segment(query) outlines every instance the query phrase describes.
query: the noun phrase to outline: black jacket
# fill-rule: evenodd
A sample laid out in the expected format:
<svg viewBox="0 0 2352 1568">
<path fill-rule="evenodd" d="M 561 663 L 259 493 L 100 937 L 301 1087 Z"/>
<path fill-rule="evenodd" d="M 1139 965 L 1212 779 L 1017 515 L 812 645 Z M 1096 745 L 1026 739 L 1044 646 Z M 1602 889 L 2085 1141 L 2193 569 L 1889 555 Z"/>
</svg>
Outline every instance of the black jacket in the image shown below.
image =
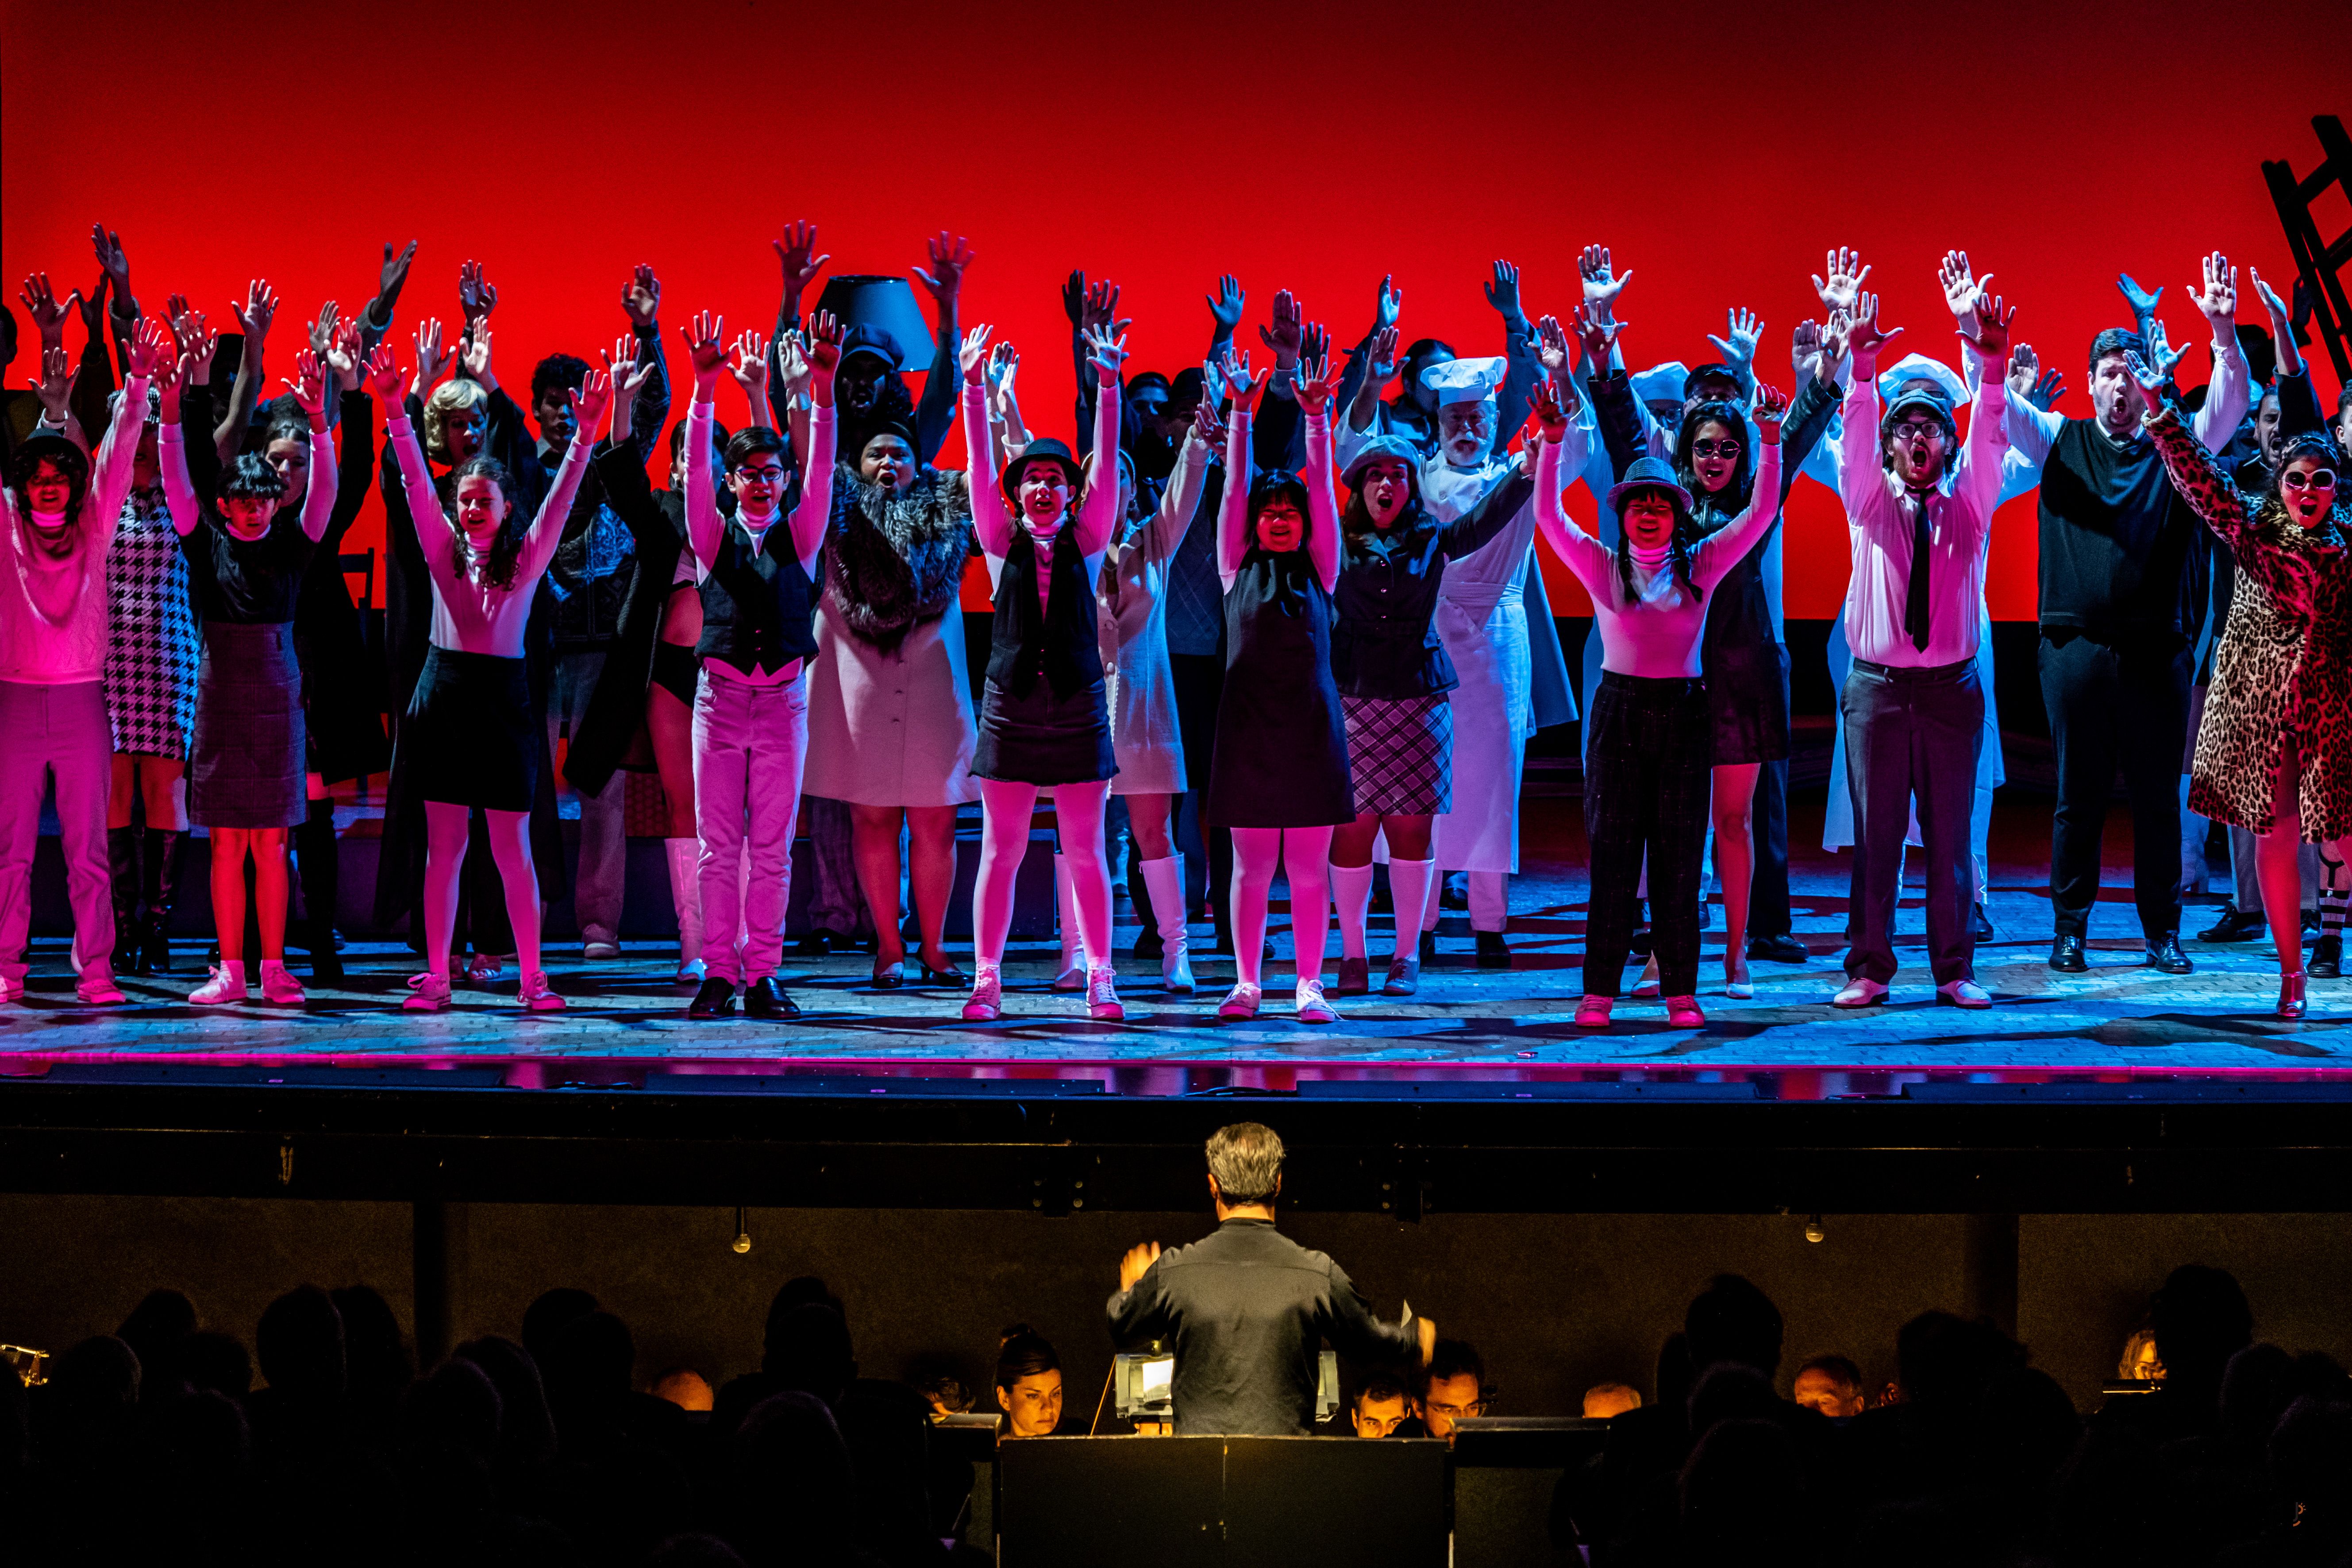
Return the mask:
<svg viewBox="0 0 2352 1568">
<path fill-rule="evenodd" d="M 608 445 L 597 452 L 593 470 L 609 505 L 635 541 L 635 569 L 616 616 L 610 650 L 584 716 L 572 737 L 564 767 L 566 778 L 583 794 L 600 793 L 631 746 L 643 721 L 660 626 L 685 541 L 683 498 L 669 490 L 654 491 L 647 479 L 643 447 L 635 437 L 618 446 Z"/>
</svg>

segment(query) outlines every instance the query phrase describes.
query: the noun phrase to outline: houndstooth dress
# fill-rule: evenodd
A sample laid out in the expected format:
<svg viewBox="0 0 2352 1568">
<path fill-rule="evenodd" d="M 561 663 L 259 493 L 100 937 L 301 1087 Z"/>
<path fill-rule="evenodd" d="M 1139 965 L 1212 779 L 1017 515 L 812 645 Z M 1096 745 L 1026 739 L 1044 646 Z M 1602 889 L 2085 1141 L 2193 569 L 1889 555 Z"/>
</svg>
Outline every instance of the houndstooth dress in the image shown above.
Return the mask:
<svg viewBox="0 0 2352 1568">
<path fill-rule="evenodd" d="M 131 490 L 125 500 L 108 561 L 109 643 L 102 679 L 116 752 L 179 759 L 187 756 L 194 725 L 201 645 L 190 605 L 186 563 L 161 488 Z"/>
</svg>

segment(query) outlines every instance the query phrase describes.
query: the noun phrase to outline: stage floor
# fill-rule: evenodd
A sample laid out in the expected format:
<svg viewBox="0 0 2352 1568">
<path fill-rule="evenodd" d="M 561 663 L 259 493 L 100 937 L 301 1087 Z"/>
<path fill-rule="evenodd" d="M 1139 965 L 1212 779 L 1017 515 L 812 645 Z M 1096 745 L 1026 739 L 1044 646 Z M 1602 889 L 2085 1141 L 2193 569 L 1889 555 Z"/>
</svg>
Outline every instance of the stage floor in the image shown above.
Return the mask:
<svg viewBox="0 0 2352 1568">
<path fill-rule="evenodd" d="M 462 989 L 449 1012 L 418 1018 L 398 1011 L 414 958 L 398 944 L 353 943 L 348 986 L 313 993 L 309 1010 L 194 1008 L 184 998 L 199 975 L 123 981 L 133 1007 L 94 1010 L 76 1004 L 60 942 L 39 943 L 26 1003 L 0 1011 L 0 1074 L 41 1073 L 51 1061 L 505 1066 L 516 1087 L 627 1081 L 649 1068 L 719 1072 L 849 1070 L 924 1076 L 1106 1079 L 1113 1092 L 1179 1093 L 1220 1087 L 1283 1089 L 1309 1079 L 1454 1077 L 1716 1081 L 1755 1077 L 1778 1097 L 1893 1092 L 1926 1077 L 2016 1079 L 2221 1077 L 2352 1080 L 2352 982 L 2313 981 L 2310 1016 L 2298 1025 L 2275 1021 L 2276 963 L 2267 940 L 2213 946 L 2193 941 L 2214 910 L 2191 905 L 2186 923 L 2198 973 L 2175 979 L 2147 970 L 2127 892 L 2113 886 L 2094 917 L 2089 973 L 2050 973 L 2046 869 L 2015 862 L 1999 867 L 1991 911 L 2001 936 L 1979 951 L 1979 976 L 1997 998 L 1989 1013 L 1933 1005 L 1915 877 L 1898 921 L 1898 954 L 1906 963 L 1888 1005 L 1850 1015 L 1826 1005 L 1840 982 L 1846 888 L 1842 862 L 1814 853 L 1796 866 L 1797 928 L 1813 953 L 1808 965 L 1754 964 L 1757 998 L 1735 1003 L 1721 995 L 1719 905 L 1702 957 L 1703 1030 L 1669 1028 L 1658 1004 L 1622 1000 L 1611 1030 L 1577 1030 L 1586 889 L 1580 855 L 1537 867 L 1515 883 L 1511 971 L 1476 970 L 1457 914 L 1414 999 L 1340 999 L 1340 1023 L 1303 1026 L 1289 1017 L 1289 926 L 1277 900 L 1267 1008 L 1256 1021 L 1220 1025 L 1213 1010 L 1234 974 L 1229 957 L 1196 962 L 1202 991 L 1181 999 L 1159 989 L 1156 963 L 1121 959 L 1128 1019 L 1119 1025 L 1089 1022 L 1077 997 L 1049 992 L 1053 950 L 1017 946 L 1007 967 L 1006 1017 L 992 1026 L 961 1022 L 961 994 L 942 989 L 872 990 L 866 956 L 787 957 L 785 981 L 806 1012 L 794 1024 L 686 1019 L 690 989 L 666 983 L 675 948 L 632 943 L 621 962 L 583 963 L 568 943 L 551 966 L 568 1011 L 529 1016 L 516 1010 L 512 972 L 487 991 Z M 1389 951 L 1386 916 L 1375 916 L 1374 953 Z M 1121 952 L 1135 932 L 1122 904 Z"/>
</svg>

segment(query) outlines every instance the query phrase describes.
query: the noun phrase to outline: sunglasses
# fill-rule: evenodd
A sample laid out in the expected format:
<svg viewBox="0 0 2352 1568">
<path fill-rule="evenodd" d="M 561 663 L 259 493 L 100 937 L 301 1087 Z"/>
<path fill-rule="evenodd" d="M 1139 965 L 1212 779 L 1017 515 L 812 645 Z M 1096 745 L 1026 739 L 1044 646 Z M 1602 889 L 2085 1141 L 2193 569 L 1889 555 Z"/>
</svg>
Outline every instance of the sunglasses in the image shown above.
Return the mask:
<svg viewBox="0 0 2352 1568">
<path fill-rule="evenodd" d="M 2281 483 L 2284 488 L 2294 489 L 2333 489 L 2336 486 L 2337 478 L 2332 469 L 2317 469 L 2305 474 L 2288 473 L 2282 476 Z"/>
<path fill-rule="evenodd" d="M 1712 458 L 1719 456 L 1725 458 L 1736 458 L 1743 449 L 1743 442 L 1735 438 L 1716 439 L 1701 438 L 1693 442 L 1691 451 L 1694 457 L 1703 459 Z"/>
</svg>

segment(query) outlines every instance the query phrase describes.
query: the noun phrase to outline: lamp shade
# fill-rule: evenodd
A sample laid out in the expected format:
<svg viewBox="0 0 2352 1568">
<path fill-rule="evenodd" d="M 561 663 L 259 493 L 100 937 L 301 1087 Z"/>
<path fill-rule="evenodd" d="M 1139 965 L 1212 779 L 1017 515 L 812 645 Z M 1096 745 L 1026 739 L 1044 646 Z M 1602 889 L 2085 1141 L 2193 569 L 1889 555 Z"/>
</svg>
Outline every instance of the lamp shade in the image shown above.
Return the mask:
<svg viewBox="0 0 2352 1568">
<path fill-rule="evenodd" d="M 882 347 L 892 360 L 892 370 L 903 370 L 911 365 L 929 366 L 932 356 L 932 334 L 906 278 L 887 275 L 843 275 L 830 278 L 824 285 L 815 309 L 834 315 L 852 335 L 851 346 Z"/>
</svg>

